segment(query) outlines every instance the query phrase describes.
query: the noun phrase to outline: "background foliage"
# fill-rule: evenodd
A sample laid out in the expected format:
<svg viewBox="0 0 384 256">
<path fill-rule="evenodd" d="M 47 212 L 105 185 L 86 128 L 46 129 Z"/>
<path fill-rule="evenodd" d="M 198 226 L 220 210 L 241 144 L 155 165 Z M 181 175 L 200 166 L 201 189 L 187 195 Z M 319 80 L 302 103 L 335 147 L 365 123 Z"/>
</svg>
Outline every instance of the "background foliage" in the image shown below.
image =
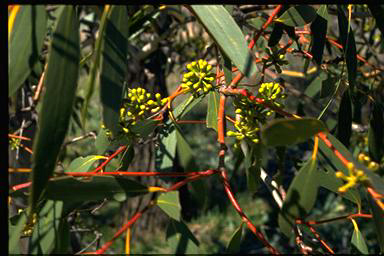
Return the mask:
<svg viewBox="0 0 384 256">
<path fill-rule="evenodd" d="M 191 98 L 187 95 L 176 96 L 172 104 L 174 116 L 180 121 L 193 120 L 175 125 L 168 115 L 159 127 L 149 119 L 131 128 L 142 136 L 137 140 L 127 135 L 109 140 L 108 129 L 115 135 L 120 131 L 119 115 L 122 99 L 130 88 L 144 88 L 153 95 L 159 93 L 163 99 L 172 95 L 181 83 L 188 63 L 204 58 L 215 70 L 220 64 L 226 86 L 241 76 L 239 87 L 256 93 L 263 82 L 279 82 L 287 96 L 283 101 L 285 111 L 306 118 L 300 119 L 283 119 L 282 111 L 272 114 L 262 126 L 260 132 L 262 141 L 256 150 L 239 145 L 233 137 L 227 136 L 225 141 L 228 148 L 224 162 L 231 186 L 244 212 L 271 245 L 281 252 L 303 252 L 305 245 L 315 253 L 327 253 L 324 242 L 337 253 L 384 253 L 383 210 L 372 198 L 365 183 L 340 194 L 338 190 L 344 183 L 334 175 L 336 170 L 348 174 L 348 169 L 324 142 L 320 141 L 318 154 L 313 159 L 313 135 L 325 130 L 333 146 L 367 175 L 371 187 L 379 194 L 384 195 L 383 73 L 384 53 L 382 6 L 360 5 L 284 5 L 276 9 L 275 5 L 119 6 L 23 6 L 8 7 L 9 32 L 8 69 L 9 125 L 9 253 L 76 253 L 100 250 L 132 217 L 156 197 L 157 206 L 149 208 L 132 227 L 108 246 L 107 253 L 221 253 L 229 252 L 262 253 L 269 252 L 247 227 L 232 206 L 219 177 L 204 177 L 167 194 L 159 192 L 184 179 L 173 177 L 115 177 L 111 176 L 75 177 L 75 172 L 91 172 L 108 158 L 104 171 L 149 172 L 185 172 L 217 169 L 220 146 L 217 140 L 220 93 L 218 87 L 206 96 Z M 296 218 L 307 220 L 328 220 L 340 216 L 347 217 L 314 226 L 321 238 L 315 236 L 309 226 L 299 225 L 303 244 L 297 243 L 291 229 Z M 286 193 L 285 203 L 281 206 L 271 192 L 268 178 L 278 184 L 280 194 Z M 232 97 L 228 97 L 225 114 L 235 119 Z M 369 218 L 346 218 L 353 213 L 368 214 Z M 369 161 L 357 161 L 361 152 L 369 157 Z M 233 123 L 226 121 L 226 131 L 235 130 Z M 379 165 L 374 172 L 367 167 L 373 162 Z M 121 149 L 121 154 L 112 160 L 109 156 Z M 261 180 L 261 169 L 269 176 Z"/>
</svg>

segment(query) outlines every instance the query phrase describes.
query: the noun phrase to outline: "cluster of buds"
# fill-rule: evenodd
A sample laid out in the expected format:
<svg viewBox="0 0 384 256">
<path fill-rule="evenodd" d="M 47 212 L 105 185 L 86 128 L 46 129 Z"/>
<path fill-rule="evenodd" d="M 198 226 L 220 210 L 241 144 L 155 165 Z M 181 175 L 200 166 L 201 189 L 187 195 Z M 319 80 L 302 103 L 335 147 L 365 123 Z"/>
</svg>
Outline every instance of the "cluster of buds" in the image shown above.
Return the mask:
<svg viewBox="0 0 384 256">
<path fill-rule="evenodd" d="M 236 117 L 236 122 L 234 125 L 237 131 L 228 131 L 226 135 L 235 137 L 239 142 L 245 138 L 249 141 L 253 143 L 257 143 L 261 140 L 259 136 L 260 125 L 265 123 L 267 119 L 274 111 L 266 108 L 262 105 L 256 102 L 251 100 L 247 97 L 242 95 L 239 95 L 234 102 Z M 282 93 L 282 89 L 278 83 L 263 83 L 260 87 L 258 91 L 257 97 L 262 98 L 267 102 L 272 104 L 280 108 L 284 106 L 280 103 L 275 100 L 284 99 L 286 96 Z"/>
<path fill-rule="evenodd" d="M 360 182 L 367 180 L 367 177 L 362 170 L 357 170 L 352 162 L 349 162 L 347 167 L 349 172 L 349 176 L 345 175 L 342 171 L 337 171 L 335 174 L 337 178 L 340 178 L 346 181 L 347 183 L 339 188 L 338 191 L 342 193 L 346 192 L 346 191 Z"/>
<path fill-rule="evenodd" d="M 123 127 L 123 131 L 128 134 L 129 130 L 129 127 L 135 125 L 137 121 L 142 120 L 146 118 L 152 114 L 158 112 L 162 106 L 168 102 L 168 98 L 161 99 L 161 96 L 158 92 L 155 96 L 155 100 L 152 99 L 151 93 L 146 92 L 145 88 L 140 88 L 128 89 L 127 97 L 123 99 L 123 105 L 120 109 L 120 123 Z"/>
<path fill-rule="evenodd" d="M 254 102 L 248 99 L 247 97 L 239 95 L 237 99 L 236 98 L 234 102 L 236 117 L 237 120 L 234 125 L 237 131 L 228 131 L 226 135 L 236 137 L 238 142 L 244 139 L 253 143 L 257 143 L 260 141 L 259 137 L 260 123 L 265 123 L 266 119 L 270 112 L 261 105 Z"/>
<path fill-rule="evenodd" d="M 371 161 L 370 157 L 364 154 L 365 153 L 360 153 L 358 156 L 358 161 L 366 166 L 369 170 L 373 171 L 377 171 L 379 168 L 380 167 L 378 163 L 373 161 Z"/>
<path fill-rule="evenodd" d="M 31 221 L 26 223 L 23 229 L 22 234 L 24 236 L 31 236 L 33 231 L 34 226 L 37 222 L 37 215 L 38 214 L 34 213 Z M 20 208 L 19 213 L 20 214 L 22 210 Z"/>
<path fill-rule="evenodd" d="M 202 93 L 204 94 L 210 91 L 213 87 L 212 83 L 215 79 L 215 75 L 211 72 L 212 66 L 208 64 L 205 60 L 200 59 L 198 62 L 194 62 L 187 64 L 186 69 L 187 67 L 188 72 L 184 74 L 181 86 L 184 92 L 192 92 L 193 97 L 198 97 Z"/>
<path fill-rule="evenodd" d="M 11 150 L 15 150 L 19 148 L 20 147 L 21 139 L 19 138 L 10 138 L 9 143 L 9 144 L 11 148 Z"/>
<path fill-rule="evenodd" d="M 277 50 L 277 48 L 276 47 L 272 47 L 272 52 L 268 49 L 270 48 L 266 48 L 266 51 L 269 56 L 269 58 L 267 59 L 263 59 L 264 63 L 265 63 L 266 67 L 273 65 L 275 66 L 277 72 L 280 73 L 282 72 L 280 66 L 285 65 L 286 65 L 289 63 L 285 58 L 284 52 L 281 52 L 284 50 Z"/>
<path fill-rule="evenodd" d="M 273 82 L 269 82 L 269 83 L 262 83 L 258 91 L 258 95 L 257 96 L 266 100 L 267 101 L 273 102 L 277 107 L 282 107 L 282 104 L 278 102 L 275 101 L 277 100 L 286 98 L 286 94 L 283 93 L 281 86 L 277 83 Z"/>
</svg>

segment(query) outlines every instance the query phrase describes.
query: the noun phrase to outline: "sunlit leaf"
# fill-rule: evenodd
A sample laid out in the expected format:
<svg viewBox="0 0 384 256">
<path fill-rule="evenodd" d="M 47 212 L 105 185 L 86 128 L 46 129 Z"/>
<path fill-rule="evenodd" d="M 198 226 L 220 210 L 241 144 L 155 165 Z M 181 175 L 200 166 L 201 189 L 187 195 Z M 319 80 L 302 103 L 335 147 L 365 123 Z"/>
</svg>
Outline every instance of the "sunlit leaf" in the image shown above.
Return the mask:
<svg viewBox="0 0 384 256">
<path fill-rule="evenodd" d="M 129 29 L 128 30 L 129 16 L 126 8 L 122 8 L 118 6 L 111 6 L 105 25 L 105 30 L 102 47 L 102 52 L 100 76 L 100 92 L 101 102 L 103 109 L 103 121 L 107 129 L 111 130 L 113 136 L 116 136 L 119 130 L 119 110 L 121 105 L 123 89 L 123 83 L 125 78 L 127 63 L 128 45 L 127 41 Z"/>
<path fill-rule="evenodd" d="M 217 120 L 219 108 L 220 99 L 220 95 L 219 93 L 215 91 L 211 91 L 208 95 L 208 106 L 206 120 L 207 124 L 207 128 L 212 128 L 217 131 L 218 131 L 217 128 L 218 121 Z"/>
<path fill-rule="evenodd" d="M 256 72 L 256 67 L 253 63 L 253 59 L 244 39 L 244 35 L 232 17 L 224 7 L 220 5 L 192 5 L 191 7 L 208 32 L 219 46 L 222 50 L 239 70 L 248 77 Z"/>
<path fill-rule="evenodd" d="M 55 28 L 53 32 L 53 37 L 50 49 L 47 68 L 44 83 L 46 89 L 42 104 L 42 108 L 39 117 L 39 129 L 35 140 L 32 169 L 31 204 L 32 210 L 35 207 L 41 194 L 48 182 L 49 177 L 52 175 L 60 149 L 65 137 L 68 128 L 77 86 L 80 53 L 79 42 L 79 26 L 74 7 L 70 6 L 66 6 L 63 10 Z"/>
<path fill-rule="evenodd" d="M 178 221 L 180 221 L 181 211 L 181 207 L 179 199 L 179 192 L 177 191 L 173 191 L 165 193 L 164 193 L 159 196 L 156 201 L 158 206 L 169 216 L 174 219 Z"/>
<path fill-rule="evenodd" d="M 106 157 L 105 156 L 93 155 L 89 155 L 91 156 L 83 157 L 79 157 L 72 161 L 68 168 L 64 171 L 67 172 L 85 172 L 89 171 L 95 161 L 102 159 L 106 159 Z"/>
<path fill-rule="evenodd" d="M 54 248 L 58 235 L 59 237 L 58 231 L 60 223 L 64 219 L 62 218 L 63 202 L 61 201 L 54 201 L 48 200 L 38 214 L 37 223 L 35 224 L 29 246 L 29 253 L 34 254 L 50 254 Z"/>
<path fill-rule="evenodd" d="M 11 33 L 11 37 L 8 50 L 8 77 L 9 75 L 8 87 L 9 91 L 7 96 L 12 96 L 28 77 L 31 71 L 38 62 L 47 28 L 46 21 L 47 14 L 44 5 L 22 5 L 20 11 L 17 13 L 14 25 Z"/>
<path fill-rule="evenodd" d="M 359 230 L 354 229 L 353 236 L 352 234 L 351 242 L 360 252 L 364 254 L 368 254 L 368 248 L 365 242 L 364 238 Z"/>
</svg>

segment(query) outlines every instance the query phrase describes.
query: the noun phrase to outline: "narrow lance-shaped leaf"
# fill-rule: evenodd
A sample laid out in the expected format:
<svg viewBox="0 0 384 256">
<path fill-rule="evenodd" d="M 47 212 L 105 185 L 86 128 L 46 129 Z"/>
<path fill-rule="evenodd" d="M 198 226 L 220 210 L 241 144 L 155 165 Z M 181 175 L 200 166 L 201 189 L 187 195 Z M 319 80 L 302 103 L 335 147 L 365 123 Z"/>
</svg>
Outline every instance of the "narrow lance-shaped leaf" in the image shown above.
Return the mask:
<svg viewBox="0 0 384 256">
<path fill-rule="evenodd" d="M 61 221 L 63 221 L 62 217 L 63 203 L 62 201 L 56 201 L 48 200 L 38 214 L 37 221 L 33 231 L 29 246 L 29 253 L 34 254 L 50 254 L 54 248 L 55 241 L 59 235 L 58 233 L 58 229 Z"/>
<path fill-rule="evenodd" d="M 379 162 L 380 162 L 384 153 L 384 128 L 383 130 L 384 124 L 383 109 L 381 108 L 379 104 L 375 103 L 373 105 L 373 110 L 372 108 L 368 134 L 369 152 L 369 154 L 374 161 Z"/>
<path fill-rule="evenodd" d="M 169 243 L 172 248 L 174 254 L 196 254 L 200 251 L 198 250 L 199 242 L 183 221 L 177 221 L 171 218 L 169 225 L 167 229 L 166 236 L 167 243 Z"/>
<path fill-rule="evenodd" d="M 241 241 L 242 237 L 243 223 L 241 223 L 239 227 L 233 234 L 227 246 L 226 252 L 229 253 L 238 253 L 240 249 Z"/>
<path fill-rule="evenodd" d="M 289 118 L 291 119 L 276 119 L 271 122 L 264 127 L 262 131 L 262 137 L 263 143 L 269 146 L 281 146 L 294 144 L 303 142 L 308 139 L 320 132 L 327 131 L 326 126 L 320 121 L 316 119 L 309 118 L 305 118 L 299 119 Z"/>
<path fill-rule="evenodd" d="M 40 53 L 46 32 L 46 11 L 44 6 L 40 5 L 23 5 L 18 13 L 17 13 L 15 22 L 11 34 L 11 39 L 9 45 L 8 70 L 9 82 L 8 86 L 9 90 L 8 96 L 12 96 L 28 77 L 31 71 L 38 61 Z"/>
<path fill-rule="evenodd" d="M 256 67 L 253 63 L 253 58 L 245 42 L 244 35 L 232 17 L 224 7 L 220 5 L 192 5 L 191 8 L 202 23 L 208 32 L 226 55 L 230 58 L 233 63 L 247 78 L 256 72 Z"/>
<path fill-rule="evenodd" d="M 123 177 L 101 176 L 94 176 L 90 180 L 84 181 L 71 177 L 61 177 L 49 181 L 47 188 L 46 196 L 48 199 L 66 201 L 74 202 L 92 200 L 100 200 L 106 198 L 110 199 L 111 198 L 119 197 L 124 194 L 125 197 L 131 197 L 145 194 L 149 192 L 147 187 L 135 181 Z"/>
<path fill-rule="evenodd" d="M 327 5 L 322 5 L 317 12 L 317 16 L 315 20 L 311 23 L 312 40 L 313 44 L 312 43 L 311 53 L 316 64 L 320 65 L 322 61 L 323 53 L 326 40 L 328 18 Z"/>
<path fill-rule="evenodd" d="M 54 31 L 52 40 L 44 83 L 46 90 L 42 105 L 42 109 L 39 116 L 39 129 L 37 133 L 34 149 L 32 169 L 31 204 L 32 211 L 37 203 L 39 198 L 47 184 L 49 178 L 53 172 L 60 149 L 64 139 L 70 121 L 77 84 L 80 51 L 79 46 L 79 27 L 75 10 L 72 6 L 66 6 L 60 16 Z"/>
<path fill-rule="evenodd" d="M 370 11 L 375 19 L 377 26 L 378 27 L 380 31 L 382 36 L 384 35 L 384 21 L 383 19 L 384 7 L 383 5 L 373 4 L 368 4 L 368 7 Z"/>
<path fill-rule="evenodd" d="M 366 244 L 365 240 L 362 234 L 358 228 L 357 224 L 355 221 L 356 220 L 351 220 L 354 221 L 354 230 L 351 240 L 351 242 L 360 252 L 364 254 L 368 254 L 368 248 Z"/>
<path fill-rule="evenodd" d="M 218 115 L 220 98 L 220 94 L 216 91 L 210 91 L 208 95 L 208 106 L 206 120 L 207 124 L 207 128 L 212 128 L 217 131 L 218 131 L 217 126 L 217 119 Z"/>
<path fill-rule="evenodd" d="M 348 148 L 350 143 L 350 139 L 352 132 L 352 105 L 350 97 L 349 89 L 347 89 L 344 93 L 342 97 L 338 114 L 337 134 L 337 138 Z"/>
<path fill-rule="evenodd" d="M 311 22 L 316 18 L 316 11 L 313 7 L 306 5 L 297 5 L 299 6 L 292 7 L 290 8 L 279 17 L 279 18 L 275 21 L 284 23 L 286 25 L 294 27 L 301 26 L 302 26 Z"/>
<path fill-rule="evenodd" d="M 116 136 L 119 130 L 119 111 L 121 104 L 123 89 L 123 83 L 125 78 L 127 63 L 127 55 L 128 21 L 128 15 L 126 7 L 120 6 L 112 6 L 106 21 L 102 49 L 102 53 L 100 79 L 100 94 L 103 111 L 103 120 L 106 127 L 112 132 L 113 136 Z"/>
<path fill-rule="evenodd" d="M 342 6 L 338 5 L 338 17 L 339 35 L 339 39 L 343 47 L 347 68 L 349 85 L 353 88 L 356 82 L 357 70 L 356 43 L 355 45 L 354 34 L 342 8 Z"/>
<path fill-rule="evenodd" d="M 281 230 L 288 238 L 291 234 L 291 228 L 295 223 L 295 218 L 305 218 L 309 212 L 313 207 L 316 199 L 318 190 L 318 186 L 316 174 L 317 168 L 317 161 L 311 159 L 305 163 L 299 171 L 292 182 L 287 192 L 286 200 L 285 198 L 281 212 L 278 219 Z"/>
</svg>

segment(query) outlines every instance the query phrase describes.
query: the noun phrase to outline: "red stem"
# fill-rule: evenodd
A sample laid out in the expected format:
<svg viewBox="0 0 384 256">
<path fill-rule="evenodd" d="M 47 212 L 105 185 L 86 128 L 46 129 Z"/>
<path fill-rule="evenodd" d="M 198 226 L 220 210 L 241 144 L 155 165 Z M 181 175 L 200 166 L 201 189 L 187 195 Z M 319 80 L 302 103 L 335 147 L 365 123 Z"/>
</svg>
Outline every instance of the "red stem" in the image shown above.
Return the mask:
<svg viewBox="0 0 384 256">
<path fill-rule="evenodd" d="M 69 176 L 77 177 L 102 176 L 139 176 L 143 177 L 152 176 L 159 176 L 172 177 L 187 176 L 187 177 L 199 175 L 197 176 L 208 176 L 218 171 L 214 170 L 205 170 L 207 171 L 187 172 L 135 172 L 117 171 L 105 172 L 101 173 L 81 172 L 66 172 L 65 174 Z"/>
<path fill-rule="evenodd" d="M 124 150 L 125 150 L 127 146 L 121 146 L 110 156 L 109 156 L 107 160 L 103 162 L 100 166 L 95 169 L 91 171 L 91 173 L 95 173 L 103 169 L 110 161 Z"/>
<path fill-rule="evenodd" d="M 222 170 L 220 173 L 222 178 L 223 184 L 227 195 L 230 201 L 234 207 L 235 209 L 241 217 L 243 221 L 247 224 L 247 226 L 251 231 L 251 232 L 255 234 L 258 239 L 267 247 L 271 254 L 280 254 L 280 252 L 275 248 L 271 245 L 269 243 L 265 238 L 263 234 L 256 229 L 256 228 L 245 214 L 240 206 L 237 201 L 231 189 L 228 179 L 227 174 L 225 170 Z"/>
</svg>

